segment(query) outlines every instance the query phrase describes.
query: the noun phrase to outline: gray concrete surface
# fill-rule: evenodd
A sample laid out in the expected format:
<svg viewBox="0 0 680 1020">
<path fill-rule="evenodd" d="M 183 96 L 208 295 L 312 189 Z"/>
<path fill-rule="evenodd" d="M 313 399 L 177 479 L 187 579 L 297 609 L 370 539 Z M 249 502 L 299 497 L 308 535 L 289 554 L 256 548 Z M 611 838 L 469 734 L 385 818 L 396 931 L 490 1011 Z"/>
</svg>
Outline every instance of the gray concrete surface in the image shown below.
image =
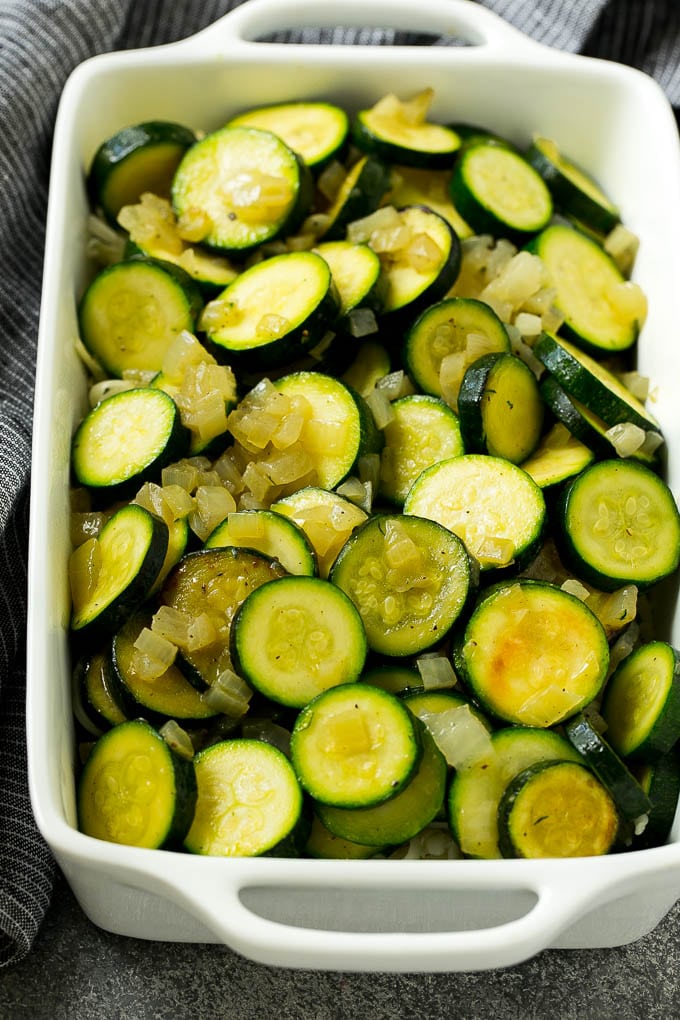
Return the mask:
<svg viewBox="0 0 680 1020">
<path fill-rule="evenodd" d="M 275 969 L 252 963 L 220 946 L 152 943 L 111 935 L 94 927 L 82 913 L 61 876 L 56 885 L 53 902 L 30 958 L 0 974 L 0 1020 L 255 1020 L 392 1020 L 411 1017 L 420 1020 L 619 1020 L 675 1020 L 680 1017 L 680 904 L 675 907 L 653 933 L 630 945 L 612 950 L 548 951 L 517 967 L 481 973 L 410 975 L 332 973 Z"/>
</svg>

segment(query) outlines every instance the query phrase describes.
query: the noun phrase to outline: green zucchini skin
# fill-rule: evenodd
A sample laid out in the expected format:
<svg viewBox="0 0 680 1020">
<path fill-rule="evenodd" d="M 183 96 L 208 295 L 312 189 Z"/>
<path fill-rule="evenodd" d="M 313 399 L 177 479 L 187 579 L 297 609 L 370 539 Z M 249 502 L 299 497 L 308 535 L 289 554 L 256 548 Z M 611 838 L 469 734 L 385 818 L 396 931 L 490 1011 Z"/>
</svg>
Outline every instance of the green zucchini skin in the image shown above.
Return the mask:
<svg viewBox="0 0 680 1020">
<path fill-rule="evenodd" d="M 677 748 L 652 762 L 632 764 L 632 771 L 651 802 L 651 809 L 648 814 L 647 823 L 642 832 L 634 835 L 632 841 L 633 849 L 645 849 L 661 845 L 668 840 L 674 819 L 680 793 L 680 761 Z"/>
<path fill-rule="evenodd" d="M 204 544 L 204 548 L 212 548 L 234 546 L 251 548 L 267 556 L 277 559 L 288 572 L 293 575 L 314 576 L 319 572 L 315 552 L 304 532 L 295 522 L 271 510 L 238 511 L 238 517 L 231 514 L 213 531 Z M 246 538 L 238 529 L 238 521 L 256 521 L 258 526 Z"/>
<path fill-rule="evenodd" d="M 229 121 L 227 127 L 252 127 L 267 130 L 277 135 L 299 156 L 316 176 L 333 160 L 342 161 L 346 153 L 349 134 L 349 117 L 345 110 L 335 104 L 324 102 L 297 101 L 278 103 L 246 110 Z"/>
<path fill-rule="evenodd" d="M 174 753 L 151 725 L 144 720 L 136 719 L 114 727 L 100 738 L 90 753 L 78 783 L 78 820 L 80 831 L 93 837 L 121 844 L 151 848 L 172 848 L 180 845 L 192 822 L 196 801 L 196 780 L 193 764 Z M 140 760 L 150 766 L 141 771 L 137 765 Z M 110 791 L 115 782 L 115 793 Z"/>
<path fill-rule="evenodd" d="M 641 645 L 621 662 L 608 681 L 600 713 L 607 723 L 607 739 L 617 753 L 626 758 L 653 760 L 670 752 L 680 738 L 680 653 L 665 641 L 653 641 Z"/>
<path fill-rule="evenodd" d="M 541 175 L 552 194 L 556 208 L 595 232 L 604 235 L 609 233 L 621 221 L 620 212 L 599 187 L 593 178 L 563 155 L 554 141 L 536 136 L 527 153 L 527 160 Z"/>
<path fill-rule="evenodd" d="M 355 220 L 363 218 L 376 210 L 390 187 L 391 175 L 389 167 L 381 160 L 365 155 L 349 170 L 336 198 L 327 211 L 329 222 L 323 234 L 324 242 L 344 239 L 348 225 Z"/>
<path fill-rule="evenodd" d="M 357 148 L 381 159 L 388 163 L 395 163 L 422 169 L 446 169 L 451 167 L 462 141 L 453 128 L 429 124 L 425 125 L 425 131 L 436 129 L 441 143 L 438 148 L 420 147 L 413 143 L 418 139 L 399 139 L 397 132 L 384 132 L 371 119 L 371 110 L 363 110 L 358 112 L 352 121 L 351 128 L 352 139 Z"/>
<path fill-rule="evenodd" d="M 650 812 L 652 806 L 649 798 L 625 764 L 608 743 L 593 727 L 583 714 L 579 714 L 565 723 L 565 734 L 574 747 L 583 757 L 586 763 L 610 794 L 623 818 L 629 821 L 633 821 Z"/>
<path fill-rule="evenodd" d="M 530 766 L 512 779 L 500 800 L 498 812 L 499 846 L 503 857 L 577 857 L 607 854 L 614 845 L 620 827 L 615 803 L 605 788 L 585 765 L 571 761 L 542 761 Z M 555 810 L 556 802 L 564 810 Z M 573 815 L 572 828 L 568 824 Z"/>
<path fill-rule="evenodd" d="M 114 225 L 121 206 L 137 202 L 143 191 L 150 191 L 161 196 L 169 196 L 173 175 L 183 155 L 197 141 L 194 132 L 181 124 L 164 121 L 150 121 L 124 128 L 102 143 L 94 155 L 87 177 L 87 191 L 94 208 L 100 207 L 109 221 Z"/>
<path fill-rule="evenodd" d="M 97 538 L 103 560 L 109 560 L 105 574 L 114 577 L 114 582 L 101 590 L 98 584 L 83 605 L 74 605 L 71 617 L 71 630 L 80 642 L 92 647 L 103 642 L 119 629 L 131 613 L 139 609 L 147 597 L 164 563 L 168 542 L 168 528 L 164 521 L 137 505 L 129 504 L 114 513 Z M 136 545 L 136 559 L 131 565 L 126 564 L 129 553 Z"/>
</svg>

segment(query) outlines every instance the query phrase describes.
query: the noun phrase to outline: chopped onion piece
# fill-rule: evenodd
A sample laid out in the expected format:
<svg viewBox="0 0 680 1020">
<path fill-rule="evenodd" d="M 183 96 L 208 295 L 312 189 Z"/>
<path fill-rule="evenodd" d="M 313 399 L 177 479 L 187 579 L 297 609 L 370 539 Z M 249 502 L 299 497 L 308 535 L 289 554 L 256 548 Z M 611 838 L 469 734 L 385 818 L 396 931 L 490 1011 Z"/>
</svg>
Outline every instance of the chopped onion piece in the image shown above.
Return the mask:
<svg viewBox="0 0 680 1020">
<path fill-rule="evenodd" d="M 416 665 L 421 677 L 425 690 L 447 689 L 457 686 L 458 679 L 450 661 L 445 655 L 426 655 L 416 659 Z"/>
<path fill-rule="evenodd" d="M 408 243 L 407 252 L 407 262 L 417 273 L 428 273 L 435 269 L 442 262 L 443 254 L 442 249 L 429 234 L 423 232 L 414 236 Z"/>
<path fill-rule="evenodd" d="M 386 205 L 365 217 L 354 221 L 347 226 L 346 238 L 353 243 L 364 243 L 369 241 L 373 232 L 394 230 L 402 226 L 403 222 L 399 213 L 394 206 Z"/>
<path fill-rule="evenodd" d="M 605 434 L 614 447 L 617 454 L 623 458 L 630 456 L 640 450 L 646 438 L 646 431 L 637 425 L 631 422 L 624 422 L 615 425 L 606 430 Z"/>
<path fill-rule="evenodd" d="M 653 430 L 648 430 L 645 435 L 645 439 L 639 450 L 641 454 L 650 456 L 654 455 L 661 445 L 665 442 L 664 438 L 660 433 Z"/>
<path fill-rule="evenodd" d="M 109 265 L 123 260 L 126 241 L 124 234 L 116 230 L 98 216 L 90 215 L 88 219 L 88 228 L 87 255 L 103 266 Z"/>
<path fill-rule="evenodd" d="M 348 330 L 351 336 L 357 338 L 361 338 L 378 332 L 378 324 L 375 314 L 372 309 L 365 307 L 358 307 L 350 310 L 348 314 Z"/>
<path fill-rule="evenodd" d="M 646 813 L 641 815 L 634 819 L 633 824 L 634 832 L 635 836 L 640 836 L 645 830 L 647 826 L 649 819 L 649 815 Z"/>
<path fill-rule="evenodd" d="M 214 529 L 231 513 L 236 510 L 236 502 L 227 488 L 219 486 L 199 486 L 196 492 L 196 508 L 189 516 L 189 525 L 198 537 L 205 540 Z"/>
<path fill-rule="evenodd" d="M 388 424 L 394 420 L 394 411 L 388 398 L 381 389 L 374 388 L 366 398 L 366 402 L 370 409 L 376 425 L 380 429 L 384 429 Z"/>
<path fill-rule="evenodd" d="M 362 483 L 370 483 L 375 492 L 378 486 L 380 475 L 380 454 L 372 453 L 363 455 L 358 459 L 357 466 L 359 478 Z"/>
<path fill-rule="evenodd" d="M 589 589 L 576 578 L 568 578 L 561 584 L 561 589 L 569 594 L 572 594 L 583 602 L 586 602 L 591 593 Z"/>
<path fill-rule="evenodd" d="M 319 176 L 317 183 L 318 188 L 321 193 L 329 202 L 333 202 L 337 196 L 345 180 L 347 173 L 342 163 L 337 160 L 332 160 Z"/>
<path fill-rule="evenodd" d="M 361 508 L 367 512 L 370 512 L 372 501 L 372 486 L 370 482 L 362 483 L 357 477 L 349 477 L 340 485 L 336 489 L 337 494 L 342 496 Z"/>
<path fill-rule="evenodd" d="M 404 395 L 404 388 L 406 377 L 403 370 L 399 369 L 384 376 L 377 381 L 376 388 L 387 397 L 388 400 L 393 401 Z"/>
<path fill-rule="evenodd" d="M 256 336 L 261 339 L 272 339 L 284 336 L 291 328 L 291 322 L 286 318 L 274 313 L 265 313 L 258 321 L 256 325 Z"/>
<path fill-rule="evenodd" d="M 168 606 L 161 606 L 152 617 L 151 624 L 151 630 L 156 634 L 177 646 L 183 648 L 188 648 L 190 641 L 190 630 L 192 619 L 189 614 Z"/>
<path fill-rule="evenodd" d="M 421 719 L 430 732 L 449 765 L 458 770 L 469 768 L 481 760 L 493 756 L 494 752 L 489 732 L 481 720 L 472 713 L 468 704 L 441 712 L 423 713 Z"/>
<path fill-rule="evenodd" d="M 621 223 L 618 223 L 606 237 L 603 244 L 604 250 L 608 253 L 624 276 L 628 276 L 632 270 L 638 253 L 640 241 L 639 237 Z"/>
<path fill-rule="evenodd" d="M 605 734 L 608 728 L 608 724 L 599 712 L 599 703 L 595 700 L 583 708 L 582 713 L 595 730 L 600 734 Z"/>
<path fill-rule="evenodd" d="M 106 379 L 106 372 L 96 359 L 90 353 L 83 343 L 79 336 L 76 335 L 74 339 L 74 348 L 77 355 L 87 370 L 92 379 L 96 381 L 100 381 Z"/>
<path fill-rule="evenodd" d="M 647 400 L 649 392 L 650 381 L 648 377 L 637 371 L 630 371 L 619 374 L 621 381 L 626 387 L 639 401 L 643 402 Z"/>
<path fill-rule="evenodd" d="M 233 670 L 227 669 L 219 674 L 211 688 L 202 695 L 202 699 L 210 706 L 233 718 L 239 718 L 246 714 L 252 694 L 252 690 Z"/>
<path fill-rule="evenodd" d="M 155 678 L 166 672 L 174 662 L 177 652 L 177 646 L 172 642 L 168 640 L 154 629 L 143 627 L 134 643 L 134 649 L 148 662 L 148 670 L 145 675 L 150 678 Z"/>
<path fill-rule="evenodd" d="M 193 759 L 194 753 L 194 749 L 193 744 L 189 735 L 174 719 L 169 719 L 160 728 L 158 732 L 172 750 L 181 757 L 189 761 Z"/>
<path fill-rule="evenodd" d="M 180 487 L 190 494 L 194 492 L 198 482 L 198 468 L 188 460 L 184 459 L 163 468 L 161 475 L 162 484 L 164 488 L 174 486 Z"/>
<path fill-rule="evenodd" d="M 190 620 L 187 638 L 186 650 L 191 651 L 195 651 L 208 646 L 216 641 L 218 637 L 218 631 L 210 616 L 205 612 Z"/>
<path fill-rule="evenodd" d="M 634 322 L 641 328 L 647 318 L 648 304 L 646 296 L 639 284 L 631 281 L 625 281 L 613 285 L 605 295 L 607 301 L 618 316 L 627 321 Z"/>
<path fill-rule="evenodd" d="M 523 336 L 534 338 L 538 336 L 541 332 L 543 327 L 541 317 L 535 314 L 527 312 L 519 312 L 515 318 L 514 324 Z"/>
<path fill-rule="evenodd" d="M 120 379 L 107 379 L 95 383 L 89 390 L 88 399 L 90 407 L 94 407 L 103 400 L 118 393 L 134 388 L 134 384 L 128 380 Z"/>
<path fill-rule="evenodd" d="M 633 621 L 623 632 L 610 648 L 610 659 L 608 671 L 608 675 L 611 675 L 620 662 L 628 656 L 634 649 L 640 637 L 640 628 L 637 622 Z"/>
</svg>

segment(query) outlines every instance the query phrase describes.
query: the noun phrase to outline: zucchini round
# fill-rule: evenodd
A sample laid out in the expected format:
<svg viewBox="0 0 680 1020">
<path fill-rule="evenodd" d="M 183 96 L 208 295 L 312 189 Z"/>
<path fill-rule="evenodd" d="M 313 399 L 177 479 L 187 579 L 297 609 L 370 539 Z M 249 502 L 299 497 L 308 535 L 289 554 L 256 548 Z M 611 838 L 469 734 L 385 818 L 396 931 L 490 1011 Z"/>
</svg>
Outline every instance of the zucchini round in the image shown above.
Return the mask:
<svg viewBox="0 0 680 1020">
<path fill-rule="evenodd" d="M 565 724 L 566 736 L 583 758 L 585 762 L 609 793 L 623 818 L 633 822 L 647 814 L 651 808 L 651 803 L 646 793 L 621 759 L 607 742 L 593 727 L 583 714 L 579 714 Z"/>
<path fill-rule="evenodd" d="M 204 544 L 205 549 L 232 546 L 252 549 L 280 562 L 289 574 L 313 576 L 317 573 L 316 557 L 313 549 L 302 528 L 283 515 L 270 510 L 248 510 L 232 513 L 212 532 Z"/>
<path fill-rule="evenodd" d="M 680 738 L 680 653 L 666 642 L 656 640 L 640 646 L 621 662 L 607 683 L 601 713 L 607 725 L 607 740 L 618 754 L 625 758 L 633 756 L 643 759 L 658 758 L 670 751 Z"/>
<path fill-rule="evenodd" d="M 313 172 L 317 173 L 333 159 L 341 159 L 349 135 L 349 119 L 347 113 L 339 106 L 325 102 L 299 101 L 280 103 L 248 109 L 230 120 L 227 127 L 249 127 L 268 131 L 280 137 L 287 146 L 296 153 Z"/>
<path fill-rule="evenodd" d="M 535 136 L 527 154 L 527 160 L 541 175 L 552 193 L 556 208 L 597 233 L 605 235 L 611 232 L 620 221 L 620 212 L 590 175 L 566 157 L 553 140 L 539 135 Z"/>
<path fill-rule="evenodd" d="M 435 463 L 445 459 L 463 454 L 465 450 L 458 417 L 443 401 L 428 395 L 415 394 L 400 398 L 392 402 L 393 418 L 383 428 L 385 443 L 381 456 L 379 491 L 381 496 L 395 504 L 403 503 L 413 483 L 421 472 Z"/>
</svg>

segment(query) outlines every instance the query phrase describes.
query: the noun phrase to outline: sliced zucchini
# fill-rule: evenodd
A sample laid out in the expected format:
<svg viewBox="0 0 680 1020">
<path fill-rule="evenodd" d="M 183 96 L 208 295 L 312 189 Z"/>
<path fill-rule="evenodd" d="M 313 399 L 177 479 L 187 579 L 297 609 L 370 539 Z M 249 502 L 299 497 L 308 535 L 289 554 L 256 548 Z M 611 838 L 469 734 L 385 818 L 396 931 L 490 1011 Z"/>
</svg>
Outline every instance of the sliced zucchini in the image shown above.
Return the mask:
<svg viewBox="0 0 680 1020">
<path fill-rule="evenodd" d="M 365 341 L 360 346 L 352 362 L 342 374 L 341 378 L 354 390 L 365 398 L 371 393 L 379 379 L 388 374 L 390 370 L 390 358 L 386 348 L 377 342 Z"/>
<path fill-rule="evenodd" d="M 349 135 L 349 117 L 341 107 L 325 102 L 298 101 L 280 103 L 246 110 L 229 121 L 227 127 L 250 127 L 268 131 L 280 137 L 289 148 L 295 152 L 313 172 L 317 172 L 333 159 L 341 159 Z"/>
<path fill-rule="evenodd" d="M 433 93 L 431 89 L 426 89 L 405 102 L 392 94 L 384 95 L 373 107 L 358 111 L 352 122 L 352 135 L 355 145 L 361 150 L 378 156 L 388 162 L 429 169 L 450 167 L 461 144 L 459 136 L 451 128 L 426 120 Z"/>
<path fill-rule="evenodd" d="M 111 649 L 111 681 L 128 718 L 142 717 L 154 725 L 160 725 L 169 718 L 189 722 L 209 719 L 217 714 L 217 710 L 201 698 L 201 693 L 189 681 L 175 662 L 163 670 L 161 663 L 148 665 L 148 657 L 143 650 L 138 651 L 136 645 L 143 631 L 151 627 L 152 613 L 151 609 L 143 609 L 129 617 L 113 638 Z"/>
<path fill-rule="evenodd" d="M 91 489 L 101 490 L 111 500 L 136 491 L 145 480 L 159 478 L 162 467 L 186 455 L 189 445 L 189 434 L 181 422 L 178 408 L 172 399 L 160 389 L 141 387 L 119 392 L 101 401 L 85 417 L 75 433 L 72 444 L 72 468 L 77 481 Z"/>
<path fill-rule="evenodd" d="M 89 540 L 72 553 L 69 565 L 72 600 L 71 630 L 85 639 L 93 640 L 113 634 L 130 614 L 142 605 L 156 579 L 165 559 L 168 542 L 168 528 L 164 521 L 137 505 L 131 504 L 118 509 L 108 520 L 97 537 Z"/>
<path fill-rule="evenodd" d="M 522 462 L 521 466 L 543 490 L 547 490 L 577 475 L 593 461 L 594 453 L 590 448 L 571 434 L 559 421 L 549 431 L 542 439 L 532 455 Z"/>
<path fill-rule="evenodd" d="M 663 844 L 668 840 L 675 816 L 680 794 L 680 764 L 677 753 L 673 751 L 652 762 L 638 763 L 632 766 L 633 773 L 650 800 L 651 806 L 644 829 L 633 837 L 633 847 L 643 849 Z"/>
<path fill-rule="evenodd" d="M 421 743 L 414 719 L 398 698 L 378 688 L 359 683 L 334 687 L 319 695 L 300 712 L 292 732 L 291 753 L 294 769 L 303 788 L 320 803 L 347 808 L 372 807 L 397 795 L 415 774 L 421 755 Z M 322 821 L 332 831 L 336 830 L 322 814 Z"/>
<path fill-rule="evenodd" d="M 187 550 L 187 546 L 189 541 L 190 531 L 187 518 L 179 518 L 168 523 L 168 546 L 165 559 L 158 576 L 150 591 L 151 595 L 155 594 L 161 587 L 169 573 L 180 560 Z"/>
<path fill-rule="evenodd" d="M 398 248 L 379 252 L 385 280 L 385 291 L 383 313 L 415 318 L 422 310 L 443 297 L 456 280 L 460 270 L 461 250 L 459 238 L 450 225 L 443 217 L 423 206 L 409 206 L 398 211 L 403 229 L 403 240 Z M 371 244 L 377 246 L 378 242 L 372 239 Z"/>
<path fill-rule="evenodd" d="M 510 341 L 505 327 L 490 305 L 476 299 L 456 297 L 434 303 L 417 318 L 406 334 L 403 357 L 408 371 L 415 384 L 426 393 L 441 397 L 443 393 L 441 374 L 443 361 L 450 356 L 457 356 L 461 362 L 458 374 L 459 383 L 462 378 L 466 367 L 483 353 L 510 352 Z"/>
<path fill-rule="evenodd" d="M 647 431 L 660 431 L 660 426 L 654 417 L 621 381 L 604 366 L 566 340 L 542 332 L 533 349 L 535 354 L 570 397 L 579 401 L 588 411 L 597 416 L 609 427 L 621 423 L 630 422 Z"/>
<path fill-rule="evenodd" d="M 447 774 L 446 762 L 428 732 L 421 728 L 422 755 L 416 771 L 406 786 L 395 796 L 380 804 L 355 810 L 317 803 L 316 810 L 325 827 L 340 839 L 348 839 L 355 843 L 373 846 L 375 853 L 381 846 L 402 844 L 412 838 L 434 819 L 441 809 L 444 800 Z"/>
<path fill-rule="evenodd" d="M 263 585 L 249 595 L 235 614 L 231 629 L 231 652 L 236 671 L 253 687 L 272 701 L 296 708 L 302 708 L 316 696 L 336 685 L 356 682 L 361 675 L 367 652 L 366 637 L 361 619 L 353 603 L 338 587 L 320 578 L 290 576 Z"/>
<path fill-rule="evenodd" d="M 306 420 L 299 439 L 312 462 L 320 487 L 332 490 L 348 475 L 358 457 L 379 451 L 383 441 L 370 411 L 361 397 L 336 378 L 317 372 L 296 372 L 278 379 L 275 383 L 276 389 L 288 397 L 302 396 L 312 405 L 312 417 Z"/>
<path fill-rule="evenodd" d="M 280 563 L 252 550 L 230 547 L 209 549 L 188 553 L 170 573 L 159 595 L 161 604 L 188 614 L 193 621 L 203 616 L 207 617 L 211 639 L 192 649 L 183 649 L 182 664 L 188 671 L 187 678 L 203 687 L 214 684 L 223 671 L 232 667 L 229 649 L 231 625 L 235 613 L 250 592 L 266 582 L 286 575 Z"/>
<path fill-rule="evenodd" d="M 313 858 L 322 859 L 358 860 L 372 858 L 381 848 L 374 845 L 367 845 L 338 837 L 329 831 L 316 814 L 313 819 L 310 834 L 305 849 L 307 855 Z"/>
<path fill-rule="evenodd" d="M 563 557 L 579 577 L 603 591 L 610 591 L 631 583 L 645 589 L 676 570 L 680 561 L 680 518 L 673 494 L 661 478 L 646 466 L 631 460 L 607 460 L 595 463 L 570 482 L 562 495 L 556 521 Z"/>
<path fill-rule="evenodd" d="M 467 622 L 459 654 L 465 680 L 482 706 L 497 717 L 514 724 L 543 728 L 554 726 L 573 715 L 593 700 L 603 686 L 609 663 L 609 648 L 605 632 L 598 619 L 580 599 L 547 582 L 521 579 L 497 584 L 482 596 Z"/>
<path fill-rule="evenodd" d="M 155 196 L 144 195 L 138 205 L 124 207 L 119 214 L 118 221 L 130 233 L 124 251 L 125 258 L 140 256 L 175 264 L 193 279 L 206 299 L 214 297 L 236 278 L 238 271 L 231 261 L 196 244 L 191 244 L 182 238 L 169 201 L 158 207 L 159 199 Z"/>
<path fill-rule="evenodd" d="M 541 174 L 552 194 L 556 208 L 575 220 L 579 221 L 591 230 L 604 235 L 609 234 L 620 221 L 620 212 L 599 186 L 592 176 L 565 156 L 560 150 L 556 142 L 536 134 L 527 154 L 528 161 Z"/>
<path fill-rule="evenodd" d="M 268 131 L 246 127 L 226 126 L 204 137 L 187 152 L 178 167 L 173 180 L 172 199 L 177 216 L 202 214 L 207 228 L 201 242 L 212 248 L 241 254 L 286 232 L 293 232 L 310 208 L 313 192 L 311 173 L 302 160 L 277 136 Z"/>
<path fill-rule="evenodd" d="M 302 355 L 320 341 L 337 317 L 339 306 L 329 267 L 323 258 L 312 252 L 290 252 L 267 259 L 252 266 L 239 275 L 207 308 L 200 321 L 217 357 L 248 371 L 265 371 L 285 364 Z"/>
<path fill-rule="evenodd" d="M 265 854 L 281 854 L 284 845 L 293 835 L 302 818 L 303 798 L 295 774 L 285 755 L 275 747 L 258 740 L 232 739 L 213 744 L 197 754 L 194 760 L 198 792 L 194 819 L 184 841 L 184 848 L 194 854 L 225 857 L 250 857 Z"/>
<path fill-rule="evenodd" d="M 458 417 L 443 401 L 429 395 L 413 394 L 398 399 L 391 403 L 393 417 L 383 428 L 385 443 L 381 456 L 379 491 L 381 496 L 393 503 L 402 504 L 412 484 L 423 470 L 442 460 L 463 454 L 465 450 Z"/>
<path fill-rule="evenodd" d="M 434 645 L 446 634 L 460 614 L 466 602 L 470 586 L 470 562 L 462 542 L 451 532 L 437 523 L 414 516 L 395 515 L 374 515 L 349 539 L 341 550 L 330 573 L 330 580 L 342 589 L 356 605 L 363 621 L 369 646 L 373 651 L 396 657 L 415 654 Z"/>
<path fill-rule="evenodd" d="M 99 739 L 89 754 L 78 784 L 78 825 L 81 832 L 98 839 L 125 845 L 149 848 L 171 847 L 180 844 L 191 824 L 196 802 L 196 781 L 193 764 L 175 754 L 147 721 L 137 719 L 115 726 Z"/>
<path fill-rule="evenodd" d="M 641 291 L 633 289 L 638 285 L 627 282 L 612 259 L 597 242 L 574 228 L 560 224 L 553 224 L 541 232 L 529 245 L 530 249 L 541 257 L 556 292 L 555 305 L 564 317 L 564 325 L 560 328 L 579 346 L 596 355 L 627 350 L 635 343 L 646 314 L 646 303 Z"/>
<path fill-rule="evenodd" d="M 80 339 L 97 363 L 112 377 L 121 377 L 126 370 L 159 371 L 168 348 L 184 329 L 193 332 L 198 313 L 203 303 L 195 281 L 177 265 L 153 259 L 133 257 L 107 267 L 97 274 L 84 293 L 79 306 Z"/>
<path fill-rule="evenodd" d="M 522 240 L 544 229 L 551 218 L 553 210 L 552 197 L 540 174 L 513 148 L 490 139 L 478 139 L 469 142 L 464 146 L 453 168 L 450 186 L 452 201 L 464 219 L 477 234 L 489 233 L 493 236 Z"/>
<path fill-rule="evenodd" d="M 271 510 L 251 510 L 231 513 L 211 534 L 204 544 L 205 549 L 232 546 L 252 549 L 280 562 L 289 574 L 313 576 L 317 571 L 315 552 L 304 532 L 293 520 Z"/>
<path fill-rule="evenodd" d="M 368 215 L 377 209 L 390 185 L 390 170 L 382 161 L 368 156 L 363 156 L 354 163 L 347 172 L 335 198 L 326 211 L 327 225 L 322 235 L 325 241 L 340 240 L 345 238 L 347 226 L 352 222 Z"/>
<path fill-rule="evenodd" d="M 378 665 L 366 670 L 361 677 L 362 682 L 378 687 L 395 695 L 404 696 L 412 692 L 423 692 L 423 686 L 422 679 L 418 670 L 409 666 L 392 663 L 388 665 Z"/>
<path fill-rule="evenodd" d="M 434 520 L 460 537 L 471 555 L 478 561 L 482 571 L 528 563 L 539 547 L 546 520 L 545 500 L 540 489 L 525 471 L 502 458 L 473 454 L 465 455 L 445 460 L 422 472 L 413 484 L 404 503 L 404 513 Z"/>
<path fill-rule="evenodd" d="M 583 714 L 579 714 L 565 724 L 565 733 L 569 740 L 582 756 L 586 763 L 612 797 L 622 817 L 630 821 L 635 821 L 651 811 L 651 803 L 647 795 L 621 759 L 607 742 L 593 727 Z"/>
<path fill-rule="evenodd" d="M 525 362 L 515 355 L 508 353 L 492 353 L 481 357 L 468 366 L 463 377 L 458 395 L 458 408 L 461 432 L 468 453 L 485 453 L 502 458 L 519 465 L 530 456 L 537 447 L 543 428 L 544 408 L 535 375 Z"/>
<path fill-rule="evenodd" d="M 317 558 L 319 574 L 322 578 L 327 578 L 330 570 L 340 550 L 355 529 L 368 519 L 365 511 L 341 495 L 317 486 L 308 486 L 273 503 L 270 509 L 275 512 L 293 520 L 304 532 L 313 548 Z"/>
<path fill-rule="evenodd" d="M 143 192 L 150 192 L 159 196 L 169 196 L 173 176 L 184 154 L 197 140 L 192 130 L 179 124 L 163 121 L 151 121 L 127 127 L 110 137 L 97 149 L 88 172 L 87 185 L 92 206 L 101 208 L 110 222 L 115 224 L 117 215 L 123 206 L 136 203 Z"/>
<path fill-rule="evenodd" d="M 392 167 L 391 190 L 384 196 L 383 204 L 390 204 L 398 208 L 414 205 L 426 206 L 447 220 L 461 240 L 472 236 L 473 232 L 469 225 L 465 222 L 451 201 L 449 189 L 450 170 L 438 170 L 420 169 L 407 166 L 397 165 Z"/>
<path fill-rule="evenodd" d="M 574 762 L 551 761 L 532 765 L 513 779 L 505 791 L 499 805 L 499 846 L 504 857 L 542 858 L 595 856 L 608 853 L 614 843 L 619 827 L 616 805 L 605 788 L 585 765 Z"/>
<path fill-rule="evenodd" d="M 352 319 L 350 313 L 356 309 L 365 308 L 377 311 L 381 309 L 383 301 L 383 285 L 380 260 L 374 251 L 366 244 L 354 244 L 345 240 L 323 242 L 312 250 L 324 259 L 329 265 L 334 283 L 338 291 L 340 321 L 351 334 Z"/>
<path fill-rule="evenodd" d="M 448 821 L 455 839 L 466 856 L 487 859 L 501 857 L 498 845 L 498 806 L 505 789 L 514 777 L 529 766 L 538 762 L 562 760 L 583 761 L 568 741 L 552 730 L 523 727 L 506 727 L 491 734 L 491 750 L 470 767 L 456 772 L 452 779 L 447 798 Z"/>
<path fill-rule="evenodd" d="M 103 730 L 126 721 L 128 717 L 125 713 L 112 681 L 109 658 L 105 652 L 97 652 L 79 665 L 77 672 L 80 685 L 81 704 L 95 725 Z"/>
<path fill-rule="evenodd" d="M 671 750 L 680 737 L 680 654 L 666 642 L 655 640 L 644 644 L 635 650 L 621 662 L 607 683 L 601 713 L 607 725 L 607 740 L 621 757 L 633 756 L 643 759 L 658 758 Z"/>
<path fill-rule="evenodd" d="M 423 690 L 406 692 L 402 695 L 405 704 L 429 731 L 447 758 L 447 746 L 446 728 L 455 720 L 465 718 L 459 714 L 453 715 L 456 709 L 465 709 L 473 721 L 463 726 L 463 733 L 466 728 L 472 741 L 472 730 L 479 734 L 478 722 L 487 731 L 491 730 L 491 725 L 482 712 L 461 694 L 450 690 Z M 466 754 L 468 749 L 461 747 L 460 730 L 451 742 L 456 745 L 454 750 Z M 443 729 L 435 724 L 438 716 L 446 724 Z"/>
</svg>

